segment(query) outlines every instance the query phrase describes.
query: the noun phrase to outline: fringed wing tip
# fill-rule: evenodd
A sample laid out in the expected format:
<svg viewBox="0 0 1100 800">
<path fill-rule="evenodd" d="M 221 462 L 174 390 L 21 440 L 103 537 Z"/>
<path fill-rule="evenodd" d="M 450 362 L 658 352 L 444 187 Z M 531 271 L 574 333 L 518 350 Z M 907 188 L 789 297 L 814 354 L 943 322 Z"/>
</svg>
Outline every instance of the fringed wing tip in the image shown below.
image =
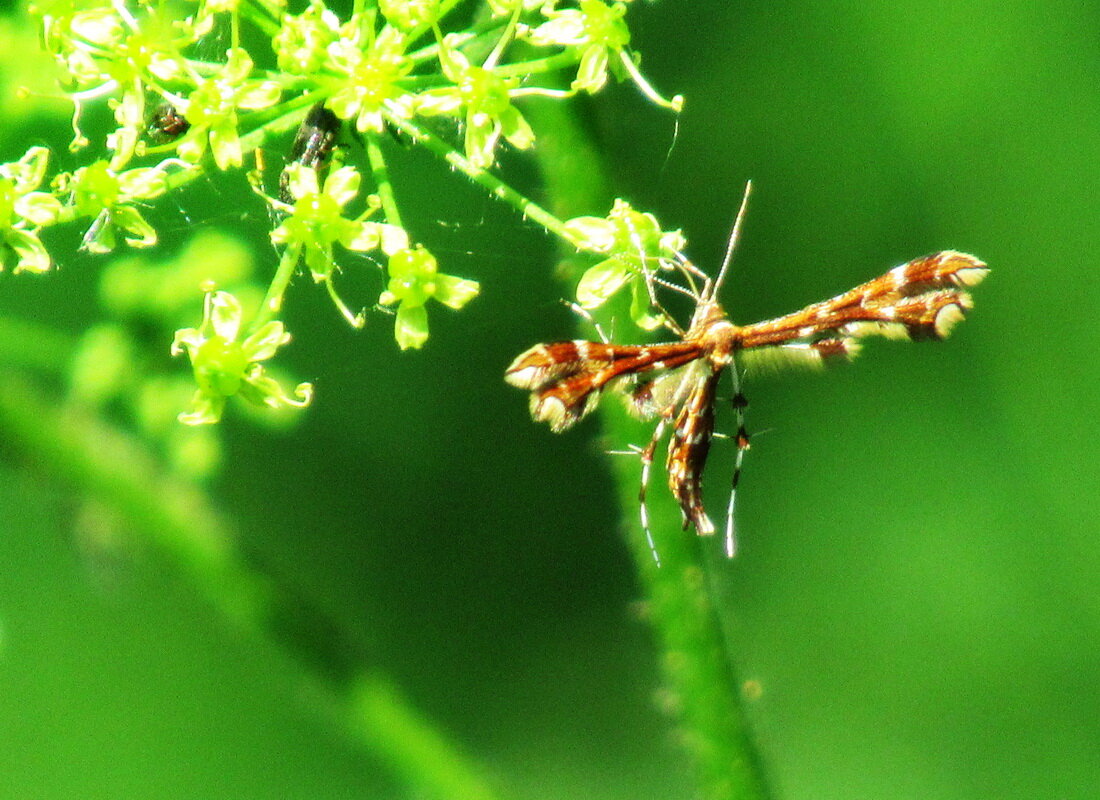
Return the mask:
<svg viewBox="0 0 1100 800">
<path fill-rule="evenodd" d="M 689 522 L 693 525 L 698 536 L 711 536 L 715 534 L 716 530 L 715 526 L 707 514 L 700 509 L 693 513 Z M 689 519 L 685 517 L 684 524 L 685 529 L 688 527 Z"/>
<path fill-rule="evenodd" d="M 942 264 L 955 266 L 945 266 L 945 271 L 949 271 L 955 284 L 964 287 L 969 288 L 977 285 L 983 281 L 990 271 L 986 263 L 972 255 L 956 251 L 943 251 L 937 255 Z"/>
<path fill-rule="evenodd" d="M 599 391 L 594 391 L 586 394 L 572 403 L 568 403 L 551 390 L 543 392 L 532 392 L 530 399 L 530 410 L 532 418 L 537 422 L 547 422 L 554 433 L 560 433 L 570 428 L 590 413 L 598 405 Z"/>
<path fill-rule="evenodd" d="M 504 379 L 506 383 L 521 389 L 531 390 L 537 386 L 546 374 L 550 366 L 545 355 L 547 346 L 540 344 L 527 350 L 515 358 L 505 371 Z"/>
<path fill-rule="evenodd" d="M 791 368 L 817 370 L 834 361 L 851 360 L 859 354 L 862 344 L 853 338 L 844 336 L 832 338 L 826 338 L 808 342 L 794 342 L 772 346 L 745 349 L 738 352 L 737 361 L 750 373 L 756 375 L 768 374 Z"/>
</svg>

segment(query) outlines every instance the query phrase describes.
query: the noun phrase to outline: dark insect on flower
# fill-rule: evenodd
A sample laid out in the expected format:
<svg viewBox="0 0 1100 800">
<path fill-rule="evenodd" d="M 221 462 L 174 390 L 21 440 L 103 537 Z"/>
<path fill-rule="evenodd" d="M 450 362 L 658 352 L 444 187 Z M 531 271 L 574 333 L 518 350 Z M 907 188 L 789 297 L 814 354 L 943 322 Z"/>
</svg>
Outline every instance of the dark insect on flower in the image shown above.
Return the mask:
<svg viewBox="0 0 1100 800">
<path fill-rule="evenodd" d="M 317 170 L 319 182 L 323 181 L 339 136 L 341 120 L 321 102 L 312 107 L 298 129 L 289 156 L 289 163 L 297 163 L 303 166 Z M 289 190 L 289 175 L 284 171 L 280 177 L 280 199 L 291 204 L 294 199 Z"/>
<path fill-rule="evenodd" d="M 570 341 L 536 345 L 516 358 L 506 371 L 505 381 L 529 392 L 533 419 L 547 422 L 556 433 L 568 429 L 596 407 L 601 391 L 610 384 L 625 389 L 631 410 L 641 417 L 659 419 L 650 443 L 640 451 L 642 466 L 640 498 L 641 525 L 653 548 L 645 499 L 652 461 L 665 428 L 671 426 L 666 462 L 669 487 L 681 510 L 685 529 L 692 524 L 699 535 L 712 535 L 716 528 L 704 509 L 701 480 L 714 432 L 716 399 L 719 380 L 728 369 L 733 381 L 733 405 L 738 428 L 734 438 L 737 450 L 725 529 L 725 551 L 730 558 L 735 553 L 734 500 L 749 436 L 744 427 L 745 398 L 740 388 L 743 369 L 765 362 L 814 366 L 856 356 L 860 338 L 873 335 L 910 340 L 943 340 L 973 305 L 966 289 L 977 285 L 988 273 L 987 265 L 973 256 L 949 250 L 914 259 L 835 297 L 784 316 L 744 326 L 732 324 L 716 298 L 729 265 L 749 197 L 747 188 L 722 267 L 713 281 L 685 259 L 676 265 L 687 279 L 688 289 L 646 274 L 651 291 L 657 287 L 674 288 L 692 297 L 696 307 L 686 332 L 658 305 L 667 325 L 680 339 L 674 342 L 639 346 L 585 341 Z M 697 291 L 694 278 L 703 282 Z"/>
<path fill-rule="evenodd" d="M 163 144 L 173 141 L 183 135 L 191 127 L 188 121 L 170 102 L 163 102 L 154 109 L 150 117 L 146 132 L 152 141 L 158 144 Z"/>
</svg>

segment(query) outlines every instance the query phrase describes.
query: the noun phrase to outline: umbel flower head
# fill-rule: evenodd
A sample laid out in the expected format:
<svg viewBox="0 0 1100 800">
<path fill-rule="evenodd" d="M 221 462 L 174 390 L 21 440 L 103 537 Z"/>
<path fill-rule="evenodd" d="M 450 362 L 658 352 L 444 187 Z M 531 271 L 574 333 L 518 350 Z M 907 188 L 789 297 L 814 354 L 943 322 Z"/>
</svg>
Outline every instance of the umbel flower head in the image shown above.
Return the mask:
<svg viewBox="0 0 1100 800">
<path fill-rule="evenodd" d="M 221 419 L 227 398 L 236 395 L 254 405 L 275 409 L 305 406 L 311 401 L 313 386 L 308 383 L 297 384 L 292 396 L 273 378 L 266 374 L 263 362 L 273 357 L 278 348 L 291 339 L 282 322 L 277 320 L 267 322 L 250 335 L 240 339 L 243 313 L 240 302 L 230 293 L 222 291 L 208 291 L 205 297 L 203 319 L 199 327 L 177 330 L 171 349 L 173 356 L 186 351 L 189 355 L 198 388 L 193 396 L 190 410 L 179 415 L 180 422 L 191 425 L 215 423 Z"/>
</svg>

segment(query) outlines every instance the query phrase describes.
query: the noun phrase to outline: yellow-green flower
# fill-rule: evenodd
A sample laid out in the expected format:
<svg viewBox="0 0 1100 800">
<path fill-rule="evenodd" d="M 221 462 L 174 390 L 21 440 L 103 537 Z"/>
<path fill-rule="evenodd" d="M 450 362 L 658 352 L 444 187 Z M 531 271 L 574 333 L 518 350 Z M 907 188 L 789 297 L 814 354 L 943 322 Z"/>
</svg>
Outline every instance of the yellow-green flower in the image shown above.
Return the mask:
<svg viewBox="0 0 1100 800">
<path fill-rule="evenodd" d="M 197 387 L 189 410 L 179 415 L 179 421 L 191 425 L 209 424 L 221 420 L 227 398 L 237 395 L 254 405 L 277 409 L 289 407 L 303 407 L 311 401 L 313 386 L 308 383 L 299 383 L 291 396 L 274 378 L 266 374 L 262 362 L 271 359 L 280 347 L 290 341 L 290 334 L 286 332 L 281 321 L 270 321 L 251 334 L 241 338 L 243 313 L 241 305 L 232 294 L 222 291 L 213 291 L 206 294 L 202 324 L 198 327 L 177 330 L 171 349 L 173 356 L 186 351 L 190 358 Z"/>
<path fill-rule="evenodd" d="M 390 257 L 388 266 L 389 280 L 387 288 L 380 296 L 379 303 L 388 306 L 397 305 L 395 337 L 401 349 L 420 348 L 429 336 L 426 304 L 429 299 L 434 299 L 453 309 L 460 309 L 476 296 L 480 288 L 478 282 L 439 273 L 436 260 L 425 248 L 401 250 Z"/>
<path fill-rule="evenodd" d="M 44 179 L 49 154 L 46 148 L 32 146 L 20 160 L 0 165 L 0 269 L 5 268 L 14 256 L 14 271 L 45 272 L 52 263 L 48 253 L 38 235 L 37 227 L 54 223 L 62 209 L 58 199 L 50 193 L 35 191 Z"/>
<path fill-rule="evenodd" d="M 257 110 L 273 105 L 279 100 L 281 93 L 280 85 L 273 81 L 247 80 L 253 69 L 253 62 L 245 50 L 237 48 L 227 52 L 226 64 L 215 77 L 204 79 L 180 105 L 179 110 L 192 126 L 178 147 L 179 156 L 197 164 L 205 153 L 208 143 L 218 167 L 223 170 L 243 164 L 243 155 L 238 130 L 237 110 Z"/>
<path fill-rule="evenodd" d="M 567 221 L 565 226 L 578 249 L 607 256 L 582 274 L 576 290 L 577 301 L 582 308 L 593 309 L 602 305 L 625 286 L 630 285 L 632 291 L 631 314 L 636 324 L 649 331 L 661 324 L 661 318 L 650 313 L 645 279 L 666 265 L 680 260 L 685 242 L 680 231 L 663 231 L 653 214 L 635 211 L 626 201 L 616 200 L 607 218 L 579 217 Z"/>
</svg>

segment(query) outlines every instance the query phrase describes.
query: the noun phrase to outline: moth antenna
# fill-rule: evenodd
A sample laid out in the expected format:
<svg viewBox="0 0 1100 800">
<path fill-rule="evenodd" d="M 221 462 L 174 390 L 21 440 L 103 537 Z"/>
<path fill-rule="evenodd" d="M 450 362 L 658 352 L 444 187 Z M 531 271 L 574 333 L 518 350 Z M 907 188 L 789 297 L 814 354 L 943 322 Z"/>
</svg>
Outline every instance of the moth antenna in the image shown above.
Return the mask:
<svg viewBox="0 0 1100 800">
<path fill-rule="evenodd" d="M 701 280 L 704 287 L 709 285 L 709 276 L 691 262 L 683 252 L 674 250 L 672 259 L 659 258 L 658 261 L 662 268 L 668 271 L 677 271 L 687 285 L 686 287 L 678 287 L 677 290 L 686 295 L 696 302 L 700 299 L 700 291 L 696 281 Z"/>
<path fill-rule="evenodd" d="M 688 259 L 685 254 L 677 251 L 677 266 L 686 277 L 691 287 L 693 299 L 698 300 L 700 295 L 695 283 L 696 278 L 702 281 L 704 286 L 708 285 L 710 280 L 709 276 Z"/>
<path fill-rule="evenodd" d="M 690 289 L 671 282 L 658 277 L 653 277 L 650 279 L 653 284 L 681 294 L 693 300 L 698 301 L 698 294 Z"/>
<path fill-rule="evenodd" d="M 732 257 L 740 236 L 743 221 L 746 213 L 748 200 L 751 192 L 752 184 L 750 179 L 746 185 L 740 207 L 735 219 L 722 264 L 718 274 L 714 281 L 709 287 L 707 300 L 714 300 L 732 261 Z"/>
<path fill-rule="evenodd" d="M 663 280 L 646 271 L 644 278 L 647 292 L 651 306 L 659 312 L 663 325 L 675 335 L 683 338 L 684 332 L 672 316 L 656 297 L 655 286 L 660 286 L 687 294 L 690 297 L 694 297 L 682 287 Z"/>
</svg>

